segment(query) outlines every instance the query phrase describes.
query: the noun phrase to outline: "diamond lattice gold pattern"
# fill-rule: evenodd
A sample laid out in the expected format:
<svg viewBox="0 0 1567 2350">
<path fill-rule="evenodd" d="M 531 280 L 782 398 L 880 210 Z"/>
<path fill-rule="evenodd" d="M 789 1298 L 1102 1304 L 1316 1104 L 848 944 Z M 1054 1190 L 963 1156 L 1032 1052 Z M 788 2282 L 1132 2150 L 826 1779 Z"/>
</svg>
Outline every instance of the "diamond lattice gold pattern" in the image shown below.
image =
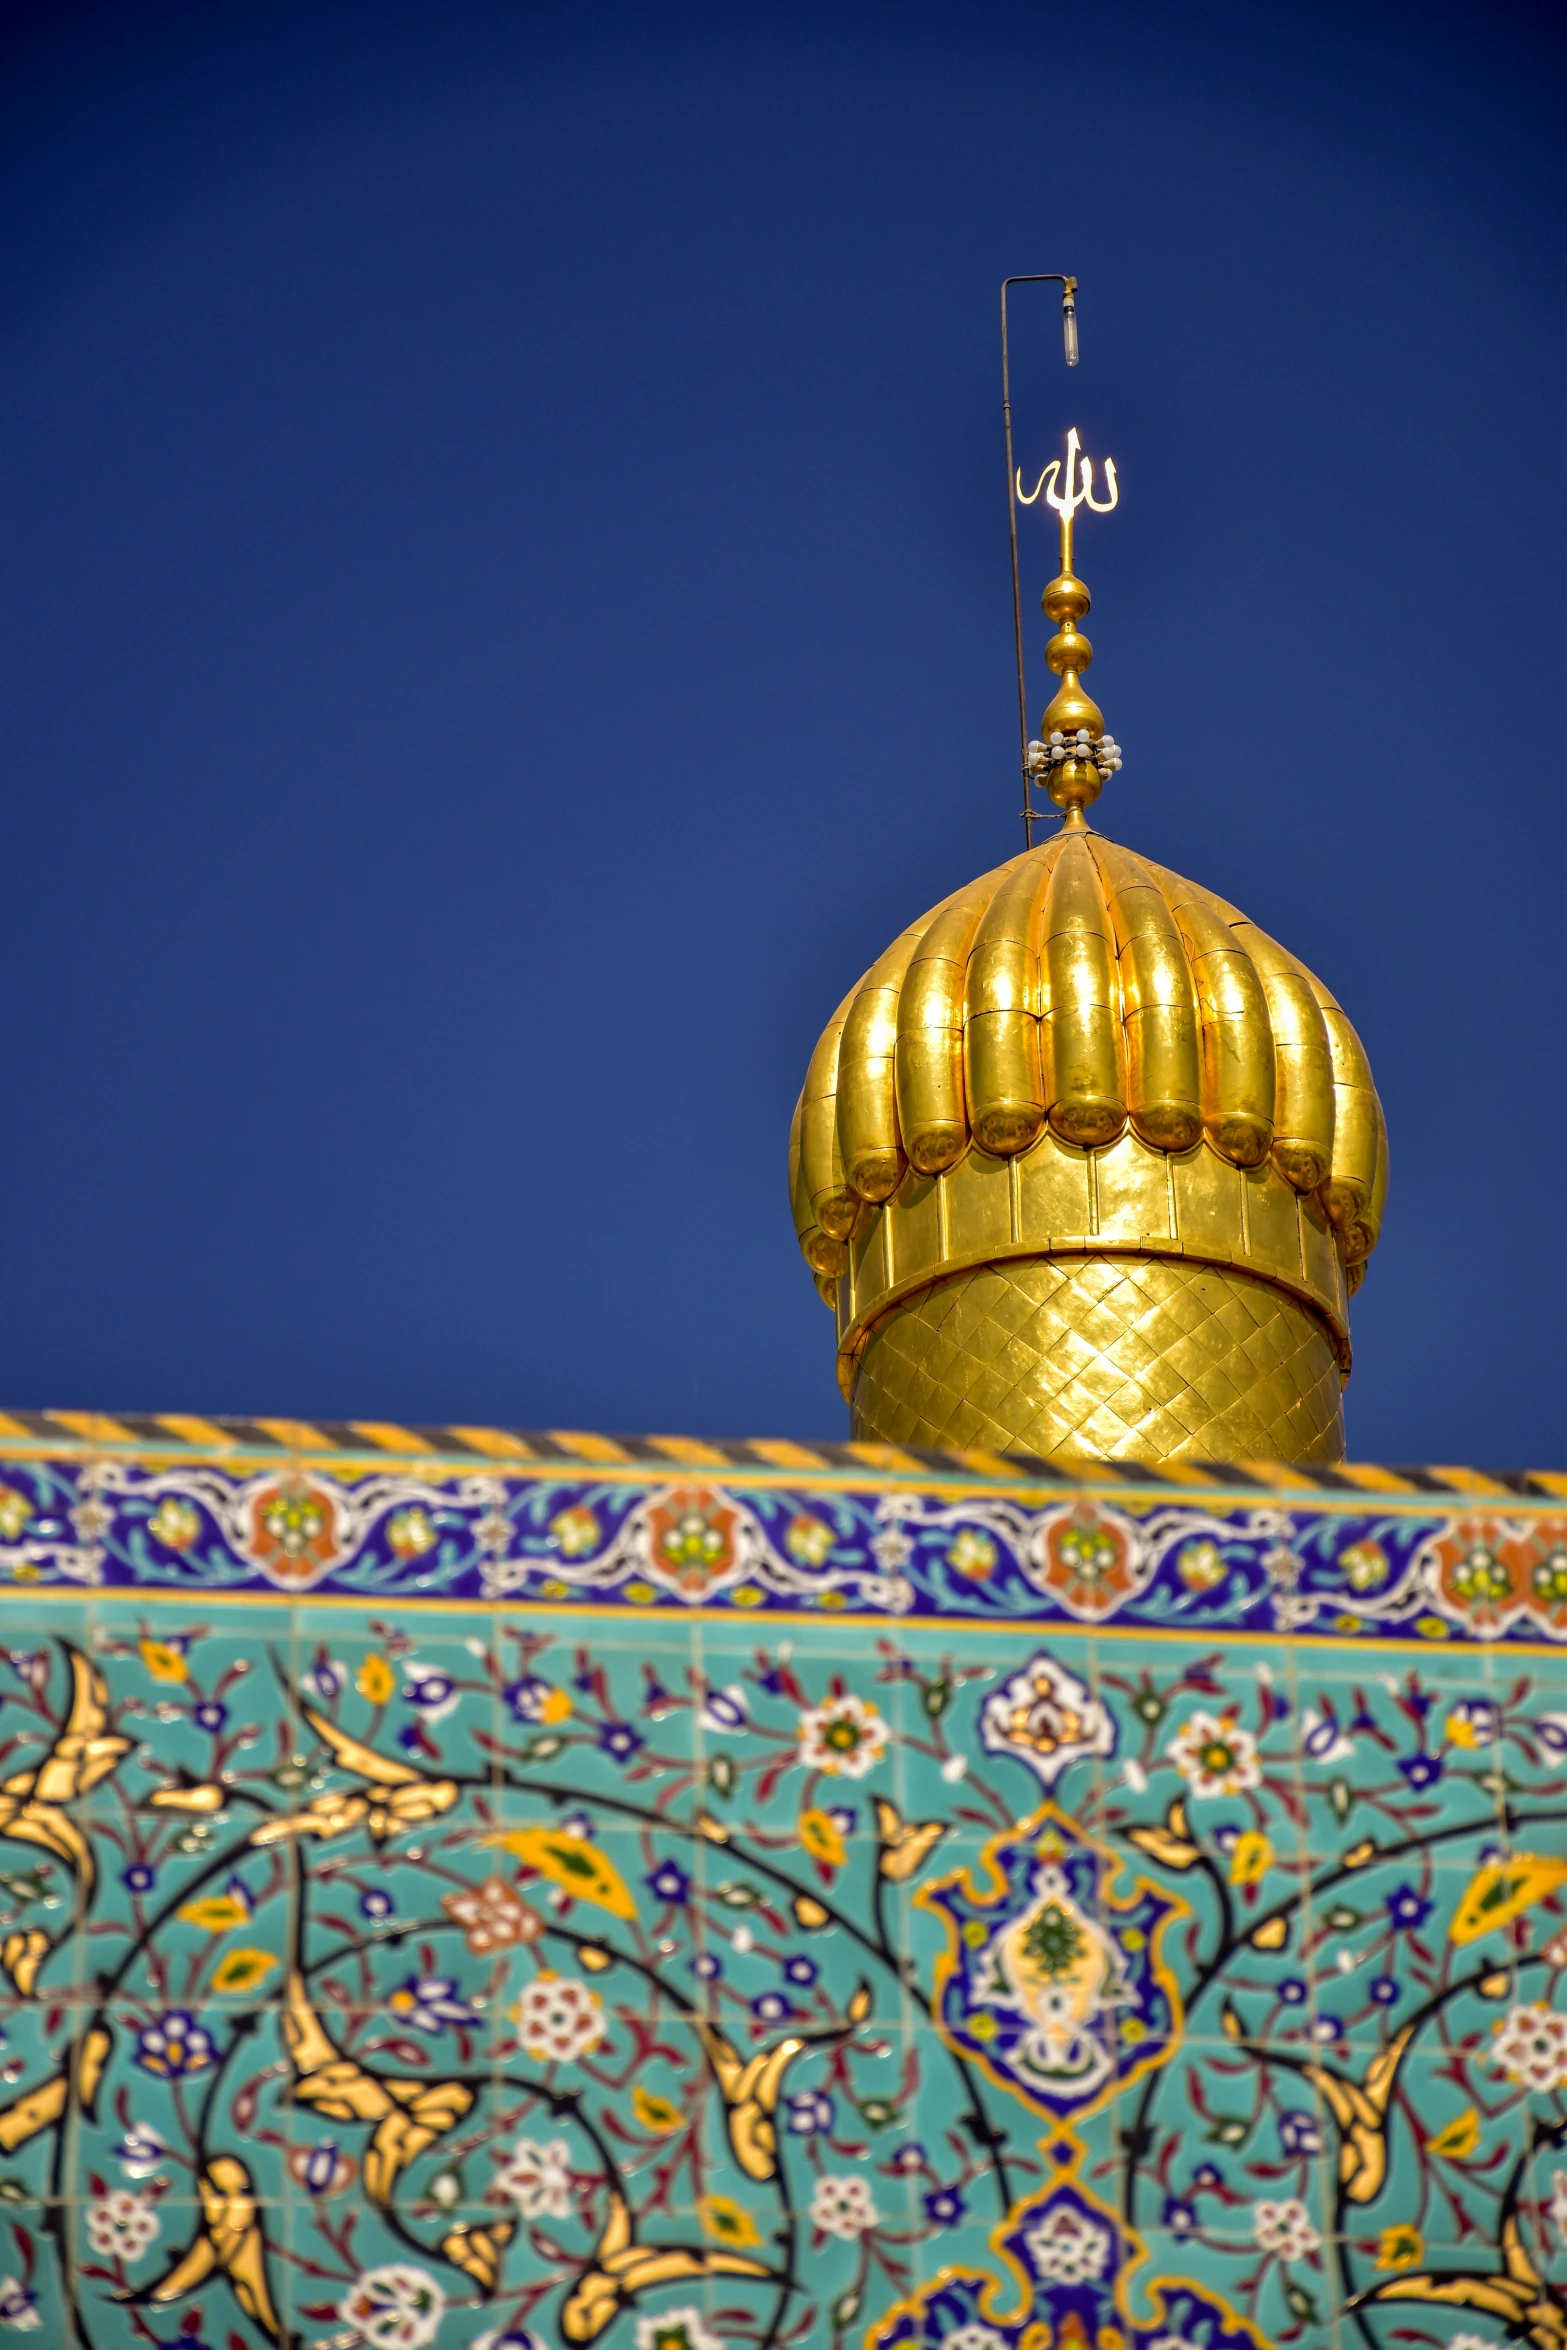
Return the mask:
<svg viewBox="0 0 1567 2350">
<path fill-rule="evenodd" d="M 1298 1301 L 1256 1280 L 1170 1259 L 1080 1257 L 1015 1261 L 956 1276 L 919 1294 L 871 1331 L 851 1393 L 855 1435 L 904 1444 L 1108 1458 L 1333 1461 L 1343 1458 L 1341 1379 L 1332 1342 L 1320 1323 Z"/>
</svg>

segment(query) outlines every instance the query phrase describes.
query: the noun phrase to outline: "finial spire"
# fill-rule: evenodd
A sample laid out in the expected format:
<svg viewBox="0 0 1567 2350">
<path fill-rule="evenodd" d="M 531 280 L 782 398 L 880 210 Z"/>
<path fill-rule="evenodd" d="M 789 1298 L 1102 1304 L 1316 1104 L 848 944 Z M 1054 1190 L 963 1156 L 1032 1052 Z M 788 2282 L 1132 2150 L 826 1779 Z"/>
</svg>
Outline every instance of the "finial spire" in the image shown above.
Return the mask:
<svg viewBox="0 0 1567 2350">
<path fill-rule="evenodd" d="M 1065 461 L 1053 460 L 1043 471 L 1032 493 L 1023 492 L 1020 473 L 1015 484 L 1019 504 L 1032 505 L 1042 497 L 1060 516 L 1060 574 L 1045 588 L 1041 606 L 1057 627 L 1046 648 L 1046 662 L 1062 683 L 1041 720 L 1042 741 L 1029 744 L 1029 770 L 1045 779 L 1047 791 L 1073 829 L 1084 826 L 1083 810 L 1099 796 L 1104 780 L 1122 764 L 1117 744 L 1105 731 L 1102 711 L 1082 686 L 1082 674 L 1091 664 L 1094 649 L 1077 625 L 1091 609 L 1088 589 L 1073 573 L 1074 518 L 1082 507 L 1104 514 L 1118 505 L 1119 487 L 1113 459 L 1104 460 L 1105 498 L 1094 496 L 1094 461 L 1083 455 L 1076 427 L 1068 433 Z"/>
</svg>

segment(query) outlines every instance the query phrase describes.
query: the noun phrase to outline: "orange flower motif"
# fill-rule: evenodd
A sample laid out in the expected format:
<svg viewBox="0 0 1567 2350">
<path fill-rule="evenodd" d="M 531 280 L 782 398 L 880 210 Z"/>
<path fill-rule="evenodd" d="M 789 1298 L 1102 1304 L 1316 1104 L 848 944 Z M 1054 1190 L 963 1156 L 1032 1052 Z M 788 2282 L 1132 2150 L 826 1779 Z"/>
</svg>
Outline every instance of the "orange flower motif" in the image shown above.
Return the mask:
<svg viewBox="0 0 1567 2350">
<path fill-rule="evenodd" d="M 467 1947 L 476 1955 L 535 1941 L 545 1921 L 503 1877 L 493 1874 L 477 1887 L 442 1897 L 442 1911 L 463 1928 Z"/>
<path fill-rule="evenodd" d="M 689 1595 L 697 1595 L 728 1575 L 737 1563 L 737 1543 L 741 1522 L 740 1513 L 719 1494 L 705 1487 L 670 1488 L 653 1503 L 647 1514 L 647 1565 L 662 1578 Z"/>
<path fill-rule="evenodd" d="M 252 1495 L 247 1512 L 249 1553 L 271 1581 L 284 1587 L 308 1588 L 339 1561 L 338 1512 L 331 1494 L 316 1482 L 295 1476 L 271 1482 Z"/>
<path fill-rule="evenodd" d="M 1033 1572 L 1037 1583 L 1060 1598 L 1074 1614 L 1097 1620 L 1109 1615 L 1138 1586 L 1138 1566 L 1129 1529 L 1089 1505 L 1081 1505 L 1048 1524 Z"/>
<path fill-rule="evenodd" d="M 1429 1569 L 1433 1564 L 1443 1612 L 1488 1630 L 1519 1609 L 1535 1613 L 1531 1574 L 1532 1544 L 1519 1539 L 1503 1520 L 1477 1517 L 1450 1521 L 1421 1554 Z M 1549 1603 L 1538 1612 L 1549 1618 Z M 1548 1534 L 1548 1527 L 1541 1526 L 1536 1535 Z"/>
</svg>

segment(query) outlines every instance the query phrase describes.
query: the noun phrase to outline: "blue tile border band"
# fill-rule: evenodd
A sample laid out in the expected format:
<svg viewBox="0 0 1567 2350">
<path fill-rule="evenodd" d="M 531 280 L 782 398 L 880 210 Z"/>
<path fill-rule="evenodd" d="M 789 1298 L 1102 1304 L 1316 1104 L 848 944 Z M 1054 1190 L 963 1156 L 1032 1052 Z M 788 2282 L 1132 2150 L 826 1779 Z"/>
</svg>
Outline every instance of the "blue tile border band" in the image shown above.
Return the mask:
<svg viewBox="0 0 1567 2350">
<path fill-rule="evenodd" d="M 534 1464 L 339 1459 L 42 1447 L 14 1438 L 0 1443 L 0 1590 L 23 1588 L 551 1605 L 636 1613 L 713 1609 L 754 1618 L 778 1613 L 1041 1623 L 1207 1634 L 1324 1634 L 1361 1640 L 1427 1638 L 1555 1644 L 1567 1638 L 1567 1504 L 1510 1493 L 1426 1495 L 1191 1492 L 1058 1490 L 957 1472 L 949 1479 L 853 1474 L 715 1476 L 710 1469 L 623 1463 L 587 1474 Z"/>
</svg>

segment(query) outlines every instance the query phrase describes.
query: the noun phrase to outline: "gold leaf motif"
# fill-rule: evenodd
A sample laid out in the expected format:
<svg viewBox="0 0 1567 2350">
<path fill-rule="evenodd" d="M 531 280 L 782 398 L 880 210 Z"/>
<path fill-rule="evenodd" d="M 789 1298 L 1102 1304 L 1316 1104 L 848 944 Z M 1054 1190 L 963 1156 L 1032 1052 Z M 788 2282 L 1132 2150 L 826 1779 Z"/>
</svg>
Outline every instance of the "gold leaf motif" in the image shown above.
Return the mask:
<svg viewBox="0 0 1567 2350">
<path fill-rule="evenodd" d="M 1243 1888 L 1259 1884 L 1274 1863 L 1275 1853 L 1271 1840 L 1266 1834 L 1256 1830 L 1246 1830 L 1237 1837 L 1231 1851 L 1228 1881 L 1234 1886 Z"/>
<path fill-rule="evenodd" d="M 233 1895 L 220 1894 L 203 1897 L 180 1906 L 175 1914 L 182 1920 L 215 1935 L 226 1933 L 234 1927 L 246 1923 L 250 1915 L 249 1907 Z"/>
<path fill-rule="evenodd" d="M 718 2241 L 739 2249 L 748 2249 L 761 2244 L 762 2236 L 751 2214 L 733 2198 L 719 2194 L 709 2194 L 699 2199 L 696 2209 L 704 2231 Z"/>
<path fill-rule="evenodd" d="M 1518 1854 L 1506 1861 L 1494 1862 L 1482 1867 L 1467 1887 L 1451 1925 L 1448 1937 L 1454 1945 L 1467 1945 L 1493 1929 L 1505 1925 L 1567 1882 L 1567 1859 Z"/>
<path fill-rule="evenodd" d="M 1425 2143 L 1427 2152 L 1453 2159 L 1464 2159 L 1474 2153 L 1480 2141 L 1481 2127 L 1477 2110 L 1472 2105 Z"/>
<path fill-rule="evenodd" d="M 241 2309 L 274 2340 L 279 2339 L 279 2326 L 267 2273 L 265 2239 L 251 2177 L 244 2164 L 235 2155 L 217 2155 L 207 2163 L 198 2181 L 203 2225 L 189 2249 L 144 2296 L 148 2303 L 158 2308 L 179 2300 L 217 2271 L 226 2273 Z"/>
<path fill-rule="evenodd" d="M 69 1865 L 76 1877 L 83 1901 L 91 1896 L 97 1880 L 93 1851 L 81 1829 L 60 1807 L 85 1794 L 114 1773 L 132 1745 L 128 1738 L 108 1732 L 107 1686 L 97 1668 L 76 1647 L 64 1642 L 73 1688 L 67 1716 L 47 1754 L 38 1765 L 13 1774 L 0 1783 L 0 1834 L 41 1847 Z"/>
<path fill-rule="evenodd" d="M 896 1806 L 882 1798 L 876 1798 L 875 1809 L 879 1845 L 879 1869 L 882 1876 L 892 1882 L 906 1882 L 917 1872 L 947 1831 L 947 1822 L 940 1820 L 909 1822 L 903 1819 Z"/>
<path fill-rule="evenodd" d="M 636 1902 L 614 1865 L 595 1845 L 580 1837 L 542 1827 L 488 1835 L 480 1840 L 484 1845 L 503 1848 L 577 1899 L 589 1902 L 628 1922 L 636 1920 Z"/>
<path fill-rule="evenodd" d="M 214 1783 L 170 1784 L 154 1790 L 148 1800 L 153 1808 L 196 1814 L 211 1814 L 222 1808 L 223 1790 Z"/>
<path fill-rule="evenodd" d="M 502 2255 L 514 2232 L 515 2223 L 510 2218 L 482 2224 L 458 2224 L 441 2240 L 441 2250 L 445 2257 L 472 2278 L 486 2298 L 493 2291 L 498 2279 Z"/>
<path fill-rule="evenodd" d="M 1491 2273 L 1471 2271 L 1426 2272 L 1397 2276 L 1359 2296 L 1351 2307 L 1386 2301 L 1404 2301 L 1478 2311 L 1501 2320 L 1509 2334 L 1539 2350 L 1563 2350 L 1567 2343 L 1567 2310 L 1544 2281 L 1524 2245 L 1516 2213 L 1503 2221 L 1500 2239 L 1501 2269 Z"/>
<path fill-rule="evenodd" d="M 662 2285 L 715 2276 L 766 2278 L 770 2273 L 765 2265 L 739 2253 L 715 2247 L 647 2246 L 635 2242 L 630 2208 L 619 2193 L 611 2193 L 607 2218 L 591 2267 L 578 2279 L 561 2310 L 560 2327 L 567 2343 L 584 2344 L 595 2341 L 615 2317 L 642 2292 Z"/>
<path fill-rule="evenodd" d="M 1162 1866 L 1178 1873 L 1188 1870 L 1201 1858 L 1200 1848 L 1191 1836 L 1184 1800 L 1177 1797 L 1169 1806 L 1162 1824 L 1125 1830 L 1126 1840 Z"/>
<path fill-rule="evenodd" d="M 799 2053 L 807 2047 L 829 2046 L 849 2037 L 870 2014 L 872 2002 L 869 1986 L 861 1981 L 847 2004 L 842 2023 L 825 2032 L 791 2033 L 749 2058 L 742 2058 L 718 2028 L 700 2016 L 693 2018 L 723 2099 L 730 2144 L 739 2167 L 749 2178 L 764 2184 L 777 2176 L 777 2138 L 774 2120 L 787 2070 Z"/>
<path fill-rule="evenodd" d="M 1371 2062 L 1361 2083 L 1320 2064 L 1302 2066 L 1303 2077 L 1318 2088 L 1341 2133 L 1338 2173 L 1347 2201 L 1367 2205 L 1379 2194 L 1387 2176 L 1386 2118 L 1400 2063 L 1418 2027 L 1409 2023 Z"/>
<path fill-rule="evenodd" d="M 808 1807 L 799 1814 L 796 1833 L 799 1843 L 814 1858 L 832 1868 L 842 1867 L 847 1861 L 847 1847 L 842 1834 L 828 1812 L 816 1807 Z"/>
<path fill-rule="evenodd" d="M 643 2127 L 658 2135 L 667 2135 L 682 2129 L 685 2118 L 680 2109 L 669 2100 L 648 2090 L 641 2083 L 633 2085 L 631 2099 L 633 2114 Z"/>
<path fill-rule="evenodd" d="M 20 1998 L 32 1998 L 38 1973 L 45 1957 L 53 1946 L 48 1936 L 39 1928 L 11 1932 L 0 1946 L 0 1963 Z"/>
</svg>

